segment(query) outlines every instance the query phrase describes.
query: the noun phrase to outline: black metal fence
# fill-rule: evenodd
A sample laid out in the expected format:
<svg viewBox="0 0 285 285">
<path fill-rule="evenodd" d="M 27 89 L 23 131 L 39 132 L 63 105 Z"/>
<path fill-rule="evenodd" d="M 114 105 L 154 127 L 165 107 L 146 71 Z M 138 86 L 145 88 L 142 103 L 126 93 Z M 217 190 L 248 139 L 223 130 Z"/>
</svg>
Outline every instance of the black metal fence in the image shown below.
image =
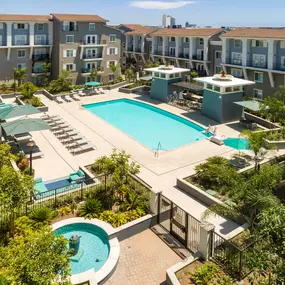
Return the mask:
<svg viewBox="0 0 285 285">
<path fill-rule="evenodd" d="M 182 209 L 174 203 L 167 198 L 161 194 L 159 194 L 158 203 L 158 223 L 179 241 L 188 249 L 195 254 L 198 251 L 200 235 L 200 222 L 191 215 Z"/>
<path fill-rule="evenodd" d="M 27 215 L 31 212 L 38 207 L 47 207 L 51 209 L 56 209 L 66 205 L 70 204 L 74 201 L 77 203 L 85 200 L 92 191 L 94 191 L 100 187 L 107 191 L 107 183 L 108 175 L 103 174 L 94 178 L 89 178 L 79 183 L 72 184 L 67 186 L 44 192 L 40 193 L 36 192 L 31 199 L 26 198 L 30 201 L 18 208 L 14 212 L 14 218 L 22 216 Z M 0 231 L 5 231 L 9 228 L 12 216 L 11 212 L 7 206 L 3 204 L 0 204 Z"/>
</svg>

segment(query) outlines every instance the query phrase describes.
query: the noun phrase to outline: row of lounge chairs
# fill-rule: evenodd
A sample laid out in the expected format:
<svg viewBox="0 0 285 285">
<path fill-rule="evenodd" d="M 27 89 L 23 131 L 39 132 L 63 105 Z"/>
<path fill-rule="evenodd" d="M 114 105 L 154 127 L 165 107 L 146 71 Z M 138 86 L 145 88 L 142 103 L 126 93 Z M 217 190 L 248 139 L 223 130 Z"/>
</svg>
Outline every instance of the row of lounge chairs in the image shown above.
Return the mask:
<svg viewBox="0 0 285 285">
<path fill-rule="evenodd" d="M 105 94 L 105 91 L 102 89 L 104 88 L 96 88 L 92 90 L 88 90 L 84 91 L 83 90 L 73 91 L 74 92 L 70 95 L 58 96 L 54 100 L 58 103 L 70 102 L 75 101 L 80 101 L 81 99 L 80 97 L 90 96 L 94 95 Z"/>
<path fill-rule="evenodd" d="M 27 158 L 31 157 L 30 156 L 31 149 L 27 146 L 28 143 L 33 141 L 34 142 L 31 134 L 27 132 L 28 133 L 24 133 L 17 135 L 15 135 L 12 139 L 14 140 L 9 141 L 9 145 L 14 149 L 14 152 L 18 152 L 16 150 L 18 149 L 19 151 L 24 153 Z M 32 159 L 42 158 L 44 156 L 43 154 L 37 145 L 35 144 L 33 148 L 32 149 Z"/>
<path fill-rule="evenodd" d="M 79 154 L 83 152 L 90 151 L 95 149 L 95 146 L 88 140 L 77 131 L 73 128 L 59 116 L 53 116 L 45 115 L 40 118 L 47 123 L 48 123 L 51 128 L 51 130 L 53 133 L 66 148 L 74 155 Z"/>
</svg>

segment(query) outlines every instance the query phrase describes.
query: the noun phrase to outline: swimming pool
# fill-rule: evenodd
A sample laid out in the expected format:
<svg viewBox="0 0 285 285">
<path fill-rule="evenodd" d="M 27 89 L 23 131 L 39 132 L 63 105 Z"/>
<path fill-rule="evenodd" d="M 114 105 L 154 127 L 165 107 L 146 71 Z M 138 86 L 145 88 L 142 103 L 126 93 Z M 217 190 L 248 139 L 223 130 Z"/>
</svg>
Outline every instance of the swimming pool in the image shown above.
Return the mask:
<svg viewBox="0 0 285 285">
<path fill-rule="evenodd" d="M 82 105 L 85 109 L 101 118 L 125 133 L 142 144 L 153 150 L 157 150 L 159 142 L 162 150 L 169 150 L 204 139 L 210 135 L 202 134 L 203 128 L 185 119 L 163 110 L 144 103 L 128 99 L 119 99 L 105 102 Z"/>
<path fill-rule="evenodd" d="M 248 148 L 249 143 L 247 139 L 243 138 L 228 138 L 224 140 L 225 145 L 233 148 L 239 150 L 247 150 Z"/>
</svg>

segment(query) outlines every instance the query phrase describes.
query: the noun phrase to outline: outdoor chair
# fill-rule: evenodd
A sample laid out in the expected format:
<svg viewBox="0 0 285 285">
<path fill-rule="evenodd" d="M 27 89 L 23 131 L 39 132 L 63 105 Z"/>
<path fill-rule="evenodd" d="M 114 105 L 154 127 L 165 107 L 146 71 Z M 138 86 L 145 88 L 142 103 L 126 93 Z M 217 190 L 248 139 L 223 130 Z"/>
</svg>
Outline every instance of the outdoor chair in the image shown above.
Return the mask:
<svg viewBox="0 0 285 285">
<path fill-rule="evenodd" d="M 81 170 L 79 169 L 78 171 L 70 174 L 69 177 L 70 181 L 73 182 L 79 182 L 84 180 L 85 178 L 85 173 Z"/>
<path fill-rule="evenodd" d="M 75 101 L 80 101 L 80 97 L 76 94 L 73 94 L 72 96 Z"/>
<path fill-rule="evenodd" d="M 63 98 L 68 102 L 72 102 L 72 100 L 70 96 L 68 95 L 67 95 Z"/>
<path fill-rule="evenodd" d="M 223 136 L 212 136 L 210 139 L 210 141 L 221 146 L 222 145 L 224 145 L 224 141 L 222 141 L 226 138 Z"/>
<path fill-rule="evenodd" d="M 57 103 L 64 103 L 63 99 L 60 97 L 56 97 L 55 100 Z"/>
<path fill-rule="evenodd" d="M 98 89 L 101 94 L 105 94 L 105 90 L 104 92 L 103 88 L 98 88 Z"/>
<path fill-rule="evenodd" d="M 79 92 L 78 90 L 78 95 L 81 97 L 87 96 L 87 94 L 81 90 Z"/>
</svg>

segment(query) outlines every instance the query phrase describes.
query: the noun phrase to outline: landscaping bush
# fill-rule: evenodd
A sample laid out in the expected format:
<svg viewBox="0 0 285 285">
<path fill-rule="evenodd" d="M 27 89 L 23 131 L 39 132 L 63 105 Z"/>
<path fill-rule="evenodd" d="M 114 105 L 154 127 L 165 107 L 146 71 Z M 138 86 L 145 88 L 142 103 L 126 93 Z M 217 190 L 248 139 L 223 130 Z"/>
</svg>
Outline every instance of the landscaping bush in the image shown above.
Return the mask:
<svg viewBox="0 0 285 285">
<path fill-rule="evenodd" d="M 48 223 L 52 220 L 53 216 L 53 213 L 49 208 L 45 207 L 39 207 L 35 209 L 34 209 L 29 216 L 31 220 L 32 220 L 37 223 L 44 223 L 44 224 Z"/>
<path fill-rule="evenodd" d="M 101 211 L 102 207 L 102 205 L 100 201 L 96 199 L 88 198 L 84 203 L 79 209 L 79 216 L 88 219 L 96 218 Z"/>
</svg>

